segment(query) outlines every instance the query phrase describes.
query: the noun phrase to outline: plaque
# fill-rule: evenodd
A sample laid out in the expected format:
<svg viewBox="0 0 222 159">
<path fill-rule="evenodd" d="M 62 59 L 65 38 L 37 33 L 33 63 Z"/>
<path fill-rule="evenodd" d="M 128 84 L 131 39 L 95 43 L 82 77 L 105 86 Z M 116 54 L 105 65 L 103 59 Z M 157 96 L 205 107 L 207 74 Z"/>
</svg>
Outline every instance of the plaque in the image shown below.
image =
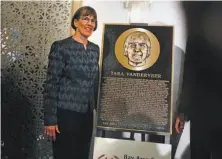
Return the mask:
<svg viewBox="0 0 222 159">
<path fill-rule="evenodd" d="M 100 80 L 98 97 L 97 124 L 97 128 L 106 129 L 139 132 L 148 132 L 171 133 L 172 125 L 172 94 L 171 96 L 173 73 L 173 26 L 146 26 L 122 24 L 104 24 L 102 48 L 100 60 Z"/>
</svg>

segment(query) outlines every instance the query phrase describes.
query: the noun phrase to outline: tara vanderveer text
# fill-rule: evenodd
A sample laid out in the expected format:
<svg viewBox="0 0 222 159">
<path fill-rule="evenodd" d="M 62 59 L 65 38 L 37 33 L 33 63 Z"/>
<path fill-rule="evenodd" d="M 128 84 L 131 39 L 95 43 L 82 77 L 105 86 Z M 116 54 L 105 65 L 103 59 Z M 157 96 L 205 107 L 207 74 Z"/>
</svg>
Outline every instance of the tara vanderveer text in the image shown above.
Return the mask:
<svg viewBox="0 0 222 159">
<path fill-rule="evenodd" d="M 100 103 L 101 107 L 100 114 L 100 120 L 102 125 L 110 127 L 127 129 L 154 130 L 154 128 L 159 131 L 163 131 L 165 126 L 168 124 L 169 115 L 168 108 L 170 103 L 168 102 L 169 94 L 169 81 L 161 79 L 161 74 L 134 73 L 126 72 L 115 72 L 111 71 L 109 76 L 103 77 L 103 80 L 101 90 Z"/>
</svg>

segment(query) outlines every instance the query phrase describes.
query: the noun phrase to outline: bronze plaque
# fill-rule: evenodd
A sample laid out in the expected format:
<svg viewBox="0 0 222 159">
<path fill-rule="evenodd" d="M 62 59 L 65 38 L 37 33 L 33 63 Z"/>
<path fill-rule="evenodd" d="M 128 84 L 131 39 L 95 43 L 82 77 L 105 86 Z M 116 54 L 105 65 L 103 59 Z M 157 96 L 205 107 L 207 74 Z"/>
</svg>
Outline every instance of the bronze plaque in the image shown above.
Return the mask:
<svg viewBox="0 0 222 159">
<path fill-rule="evenodd" d="M 97 122 L 97 128 L 103 129 L 142 132 L 140 131 L 150 132 L 171 133 L 172 121 L 172 96 L 171 96 L 173 73 L 173 26 L 142 26 L 122 24 L 105 24 L 103 34 L 102 54 L 100 60 L 100 81 L 98 99 Z"/>
</svg>

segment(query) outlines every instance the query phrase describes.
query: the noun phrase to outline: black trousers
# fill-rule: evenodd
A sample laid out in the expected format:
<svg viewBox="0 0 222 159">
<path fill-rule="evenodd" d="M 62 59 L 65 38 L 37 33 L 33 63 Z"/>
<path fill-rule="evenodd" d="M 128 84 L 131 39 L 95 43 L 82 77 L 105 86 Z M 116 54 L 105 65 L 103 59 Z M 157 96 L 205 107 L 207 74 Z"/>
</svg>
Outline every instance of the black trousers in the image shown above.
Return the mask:
<svg viewBox="0 0 222 159">
<path fill-rule="evenodd" d="M 191 159 L 222 159 L 222 155 L 221 150 L 222 152 L 222 145 L 221 147 L 222 141 L 222 129 L 220 125 L 215 125 L 214 126 L 215 122 L 211 122 L 207 123 L 202 121 L 191 121 L 191 136 L 190 141 L 191 155 Z"/>
<path fill-rule="evenodd" d="M 57 111 L 58 123 L 58 125 L 60 133 L 59 132 L 56 136 L 56 140 L 53 144 L 53 153 L 54 159 L 88 159 L 90 148 L 90 144 L 92 135 L 93 125 L 93 112 L 89 112 L 85 114 L 83 114 L 69 110 L 59 109 Z"/>
</svg>

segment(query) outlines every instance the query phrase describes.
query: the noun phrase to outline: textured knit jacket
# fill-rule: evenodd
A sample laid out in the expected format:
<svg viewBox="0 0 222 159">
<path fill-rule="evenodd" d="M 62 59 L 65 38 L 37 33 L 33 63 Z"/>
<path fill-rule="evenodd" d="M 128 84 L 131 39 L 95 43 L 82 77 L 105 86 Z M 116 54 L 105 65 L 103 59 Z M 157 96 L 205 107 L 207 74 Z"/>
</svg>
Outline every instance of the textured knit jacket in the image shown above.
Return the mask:
<svg viewBox="0 0 222 159">
<path fill-rule="evenodd" d="M 47 76 L 44 87 L 44 91 L 43 95 L 44 99 L 44 121 L 45 125 L 57 125 L 57 108 L 60 108 L 73 111 L 82 113 L 86 113 L 90 109 L 91 112 L 95 107 L 96 105 L 98 82 L 99 67 L 98 63 L 99 59 L 99 46 L 89 41 L 88 40 L 87 49 L 84 48 L 84 45 L 76 41 L 71 37 L 69 37 L 60 41 L 56 41 L 52 44 L 48 59 L 49 59 L 48 66 Z"/>
</svg>

